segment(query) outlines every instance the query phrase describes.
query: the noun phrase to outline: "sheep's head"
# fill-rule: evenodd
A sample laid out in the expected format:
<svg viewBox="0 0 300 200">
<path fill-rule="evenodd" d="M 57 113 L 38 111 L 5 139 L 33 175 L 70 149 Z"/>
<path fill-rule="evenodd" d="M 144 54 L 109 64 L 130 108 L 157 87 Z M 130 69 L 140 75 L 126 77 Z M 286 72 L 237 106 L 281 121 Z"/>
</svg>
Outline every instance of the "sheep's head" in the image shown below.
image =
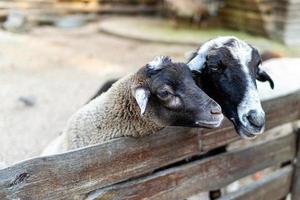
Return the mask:
<svg viewBox="0 0 300 200">
<path fill-rule="evenodd" d="M 217 127 L 221 124 L 223 117 L 220 106 L 213 100 L 206 95 L 194 82 L 191 71 L 185 63 L 173 63 L 170 58 L 162 56 L 156 58 L 151 62 L 142 68 L 138 73 L 139 81 L 132 86 L 132 92 L 140 109 L 142 117 L 152 121 L 162 127 L 169 126 L 205 127 L 212 128 Z"/>
<path fill-rule="evenodd" d="M 272 89 L 274 87 L 274 83 L 268 74 L 260 69 L 261 59 L 258 50 L 246 43 L 234 37 L 219 37 L 206 43 L 193 54 L 188 63 L 189 67 L 194 73 L 198 83 L 204 90 L 206 92 L 220 104 L 224 113 L 233 123 L 238 133 L 244 138 L 251 138 L 263 132 L 265 123 L 265 114 L 262 108 L 257 89 L 256 80 L 264 82 L 268 81 Z"/>
</svg>

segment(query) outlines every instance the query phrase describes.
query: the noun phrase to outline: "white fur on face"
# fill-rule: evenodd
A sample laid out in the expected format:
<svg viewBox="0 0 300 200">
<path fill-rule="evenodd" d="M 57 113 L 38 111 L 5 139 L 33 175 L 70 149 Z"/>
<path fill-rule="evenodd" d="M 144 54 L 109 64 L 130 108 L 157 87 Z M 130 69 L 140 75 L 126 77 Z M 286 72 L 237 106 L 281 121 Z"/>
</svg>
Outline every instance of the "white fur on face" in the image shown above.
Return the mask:
<svg viewBox="0 0 300 200">
<path fill-rule="evenodd" d="M 250 74 L 249 69 L 247 66 L 250 61 L 251 61 L 252 57 L 252 47 L 251 47 L 246 43 L 240 40 L 235 40 L 232 46 L 229 46 L 228 48 L 235 59 L 238 60 L 241 66 L 245 76 L 247 84 L 245 93 L 243 98 L 237 109 L 239 120 L 245 125 L 243 126 L 247 126 L 249 122 L 245 120 L 244 116 L 248 114 L 251 110 L 255 110 L 256 111 L 258 115 L 265 116 L 265 114 L 262 108 L 260 100 L 257 89 L 253 80 Z M 252 133 L 255 134 L 259 134 L 263 132 L 263 128 L 261 131 L 257 133 Z"/>
<path fill-rule="evenodd" d="M 243 117 L 249 114 L 248 113 L 252 110 L 254 110 L 258 113 L 257 114 L 264 117 L 265 115 L 264 111 L 263 111 L 259 97 L 258 92 L 252 81 L 247 81 L 247 84 L 246 91 L 242 100 L 238 106 L 237 109 L 238 116 L 240 121 L 242 122 L 244 126 L 248 126 L 249 122 Z M 263 128 L 260 132 L 256 133 L 251 133 L 254 134 L 259 134 L 263 132 Z"/>
<path fill-rule="evenodd" d="M 238 38 L 231 36 L 226 36 L 222 37 L 219 37 L 215 39 L 209 41 L 203 44 L 199 49 L 196 56 L 188 63 L 189 68 L 192 70 L 197 71 L 201 71 L 203 68 L 206 61 L 206 56 L 207 56 L 209 51 L 213 48 L 217 48 L 222 46 L 230 40 L 238 40 Z"/>
</svg>

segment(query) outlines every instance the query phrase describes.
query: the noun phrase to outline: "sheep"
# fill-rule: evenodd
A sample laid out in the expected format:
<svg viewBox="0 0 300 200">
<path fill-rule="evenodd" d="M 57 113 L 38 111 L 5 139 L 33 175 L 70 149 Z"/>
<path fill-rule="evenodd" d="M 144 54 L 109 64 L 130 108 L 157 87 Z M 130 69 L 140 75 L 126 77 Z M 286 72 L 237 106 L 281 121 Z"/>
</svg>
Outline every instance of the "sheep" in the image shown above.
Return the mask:
<svg viewBox="0 0 300 200">
<path fill-rule="evenodd" d="M 44 151 L 43 155 L 58 153 L 73 149 L 104 142 L 119 137 L 140 137 L 155 133 L 167 126 L 181 126 L 214 128 L 219 126 L 223 119 L 221 108 L 216 102 L 208 97 L 195 83 L 193 79 L 192 74 L 187 65 L 183 63 L 173 63 L 169 57 L 162 56 L 156 58 L 152 61 L 143 67 L 136 73 L 126 76 L 115 83 L 110 89 L 87 104 L 71 117 L 62 135 L 55 141 Z"/>
<path fill-rule="evenodd" d="M 243 138 L 248 139 L 253 138 L 264 131 L 265 118 L 265 114 L 261 106 L 256 84 L 255 79 L 263 82 L 268 81 L 272 89 L 274 88 L 274 83 L 270 76 L 261 69 L 261 59 L 258 50 L 245 42 L 233 36 L 227 36 L 223 37 L 219 37 L 208 41 L 195 51 L 191 55 L 187 62 L 188 65 L 193 72 L 195 81 L 206 93 L 220 104 L 225 115 L 233 123 L 238 134 Z M 96 93 L 99 95 L 106 89 L 102 88 Z M 109 88 L 109 83 L 104 87 Z"/>
<path fill-rule="evenodd" d="M 207 42 L 194 52 L 187 64 L 195 75 L 195 79 L 198 85 L 201 85 L 203 89 L 206 93 L 220 104 L 225 115 L 233 123 L 238 134 L 243 138 L 250 139 L 263 132 L 265 124 L 265 114 L 262 108 L 257 89 L 255 79 L 262 82 L 268 81 L 272 90 L 274 87 L 274 83 L 270 76 L 264 71 L 261 68 L 261 58 L 258 50 L 247 43 L 235 37 L 229 36 L 224 37 L 218 37 Z"/>
<path fill-rule="evenodd" d="M 89 102 L 97 97 L 101 94 L 107 91 L 112 85 L 114 83 L 118 81 L 118 79 L 112 79 L 108 81 L 104 83 L 105 84 L 101 86 L 101 87 L 97 92 L 97 93 L 92 96 L 88 101 Z"/>
</svg>

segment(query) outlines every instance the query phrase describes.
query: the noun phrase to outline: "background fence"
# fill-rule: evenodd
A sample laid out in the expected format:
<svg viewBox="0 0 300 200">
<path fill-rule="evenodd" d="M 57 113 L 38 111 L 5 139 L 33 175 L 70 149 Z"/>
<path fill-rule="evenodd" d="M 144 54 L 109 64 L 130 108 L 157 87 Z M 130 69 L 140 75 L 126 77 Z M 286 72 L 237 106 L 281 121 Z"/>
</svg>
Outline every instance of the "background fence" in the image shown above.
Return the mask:
<svg viewBox="0 0 300 200">
<path fill-rule="evenodd" d="M 274 166 L 279 166 L 268 175 L 257 181 L 247 185 L 236 192 L 226 194 L 220 199 L 281 199 L 291 192 L 295 200 L 300 199 L 300 154 L 298 150 L 300 148 L 299 133 L 296 126 L 291 123 L 300 118 L 300 91 L 293 94 L 264 102 L 263 106 L 267 114 L 267 130 L 273 130 L 266 132 L 263 140 L 255 141 L 243 146 L 227 152 L 217 151 L 239 139 L 230 123 L 226 121 L 222 128 L 213 130 L 199 129 L 191 129 L 176 127 L 169 127 L 154 135 L 138 139 L 128 138 L 115 139 L 109 142 L 54 156 L 40 157 L 18 163 L 0 171 L 0 199 L 144 199 L 184 199 L 200 192 L 209 191 L 215 191 L 225 187 L 232 182 L 261 170 Z"/>
</svg>

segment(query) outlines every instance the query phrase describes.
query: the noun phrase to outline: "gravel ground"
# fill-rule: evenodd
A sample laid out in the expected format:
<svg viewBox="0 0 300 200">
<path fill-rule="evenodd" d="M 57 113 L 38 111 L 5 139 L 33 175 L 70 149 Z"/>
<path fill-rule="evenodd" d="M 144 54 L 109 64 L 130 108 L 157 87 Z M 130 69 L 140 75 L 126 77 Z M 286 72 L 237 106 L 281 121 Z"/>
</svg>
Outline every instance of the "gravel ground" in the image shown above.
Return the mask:
<svg viewBox="0 0 300 200">
<path fill-rule="evenodd" d="M 134 41 L 130 41 L 105 35 L 98 33 L 98 23 L 75 29 L 60 29 L 52 27 L 45 27 L 37 28 L 26 34 L 16 34 L 0 31 L 0 97 L 1 101 L 0 112 L 0 160 L 10 164 L 39 155 L 43 148 L 60 133 L 69 117 L 91 97 L 100 85 L 109 78 L 122 76 L 135 70 L 157 55 L 169 55 L 176 59 L 182 59 L 182 54 L 194 48 L 172 45 L 146 44 Z"/>
</svg>

